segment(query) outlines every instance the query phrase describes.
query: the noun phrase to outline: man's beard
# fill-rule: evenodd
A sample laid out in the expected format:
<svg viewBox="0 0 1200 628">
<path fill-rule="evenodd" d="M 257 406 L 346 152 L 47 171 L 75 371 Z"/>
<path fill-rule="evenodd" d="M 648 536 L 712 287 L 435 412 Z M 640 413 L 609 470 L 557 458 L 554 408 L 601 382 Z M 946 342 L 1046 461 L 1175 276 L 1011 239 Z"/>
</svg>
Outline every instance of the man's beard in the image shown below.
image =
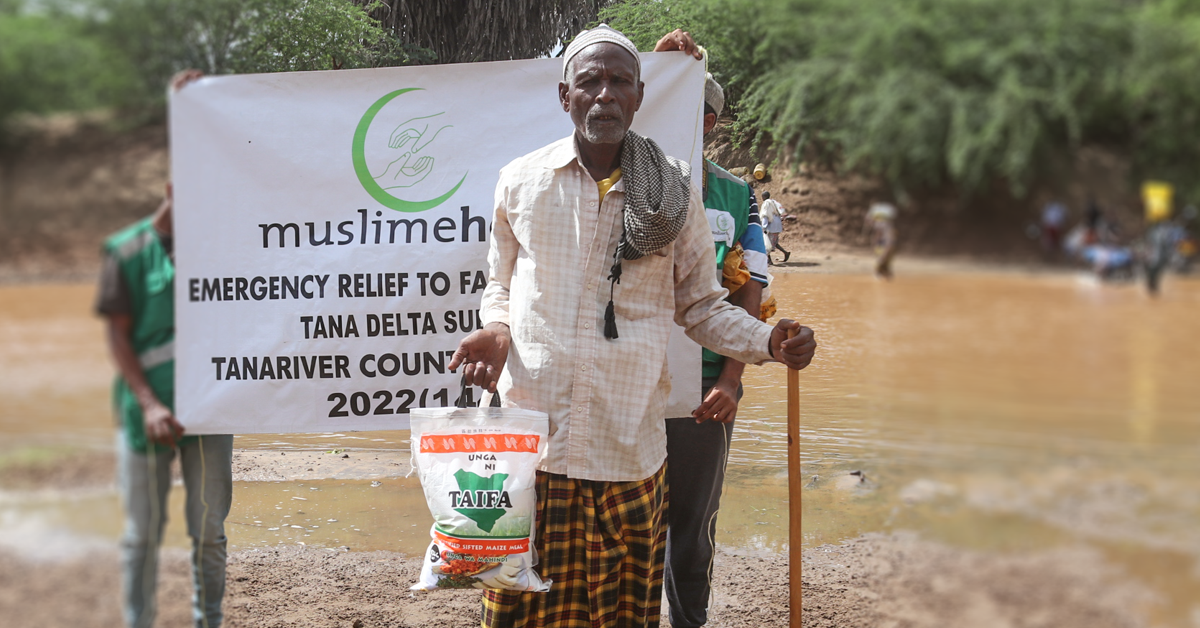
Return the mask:
<svg viewBox="0 0 1200 628">
<path fill-rule="evenodd" d="M 595 106 L 587 115 L 584 122 L 584 137 L 592 144 L 618 144 L 624 139 L 626 132 L 623 113 L 617 106 L 606 107 L 602 106 Z M 614 119 L 602 124 L 596 118 L 602 115 L 610 116 Z"/>
</svg>

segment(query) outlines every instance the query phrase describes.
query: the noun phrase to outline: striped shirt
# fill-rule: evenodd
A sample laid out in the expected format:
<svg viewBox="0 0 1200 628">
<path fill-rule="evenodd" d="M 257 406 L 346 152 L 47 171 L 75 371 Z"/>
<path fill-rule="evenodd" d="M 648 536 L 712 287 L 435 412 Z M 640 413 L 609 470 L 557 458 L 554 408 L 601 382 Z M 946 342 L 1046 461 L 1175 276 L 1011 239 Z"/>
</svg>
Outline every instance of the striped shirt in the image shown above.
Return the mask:
<svg viewBox="0 0 1200 628">
<path fill-rule="evenodd" d="M 745 363 L 760 364 L 771 359 L 767 349 L 772 328 L 722 300 L 728 294 L 717 282 L 712 237 L 699 190 L 692 186 L 688 218 L 676 241 L 656 253 L 623 263 L 623 274 L 613 296 L 619 339 L 604 339 L 603 328 L 610 283 L 607 278 L 620 233 L 625 183 L 621 180 L 600 200 L 598 187 L 579 159 L 572 136 L 515 160 L 500 171 L 489 259 L 490 273 L 481 308 L 483 323 L 500 322 L 510 326 L 512 345 L 498 388 L 507 404 L 548 413 L 551 423 L 549 450 L 540 470 L 580 479 L 604 481 L 635 481 L 652 476 L 665 461 L 665 409 L 670 387 L 666 356 L 671 325 L 679 324 L 694 341 Z"/>
</svg>

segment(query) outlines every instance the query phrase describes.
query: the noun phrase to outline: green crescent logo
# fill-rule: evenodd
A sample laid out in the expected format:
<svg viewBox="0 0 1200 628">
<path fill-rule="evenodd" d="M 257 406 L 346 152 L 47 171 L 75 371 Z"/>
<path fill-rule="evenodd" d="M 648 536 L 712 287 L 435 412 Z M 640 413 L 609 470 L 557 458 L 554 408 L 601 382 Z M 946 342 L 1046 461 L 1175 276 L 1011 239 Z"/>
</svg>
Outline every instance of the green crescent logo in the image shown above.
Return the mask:
<svg viewBox="0 0 1200 628">
<path fill-rule="evenodd" d="M 355 172 L 361 184 L 371 197 L 384 206 L 393 210 L 412 213 L 426 211 L 441 204 L 450 198 L 465 183 L 466 174 L 447 192 L 435 198 L 422 201 L 412 201 L 396 198 L 381 186 L 371 174 L 366 162 L 365 151 L 365 140 L 369 129 L 379 111 L 393 99 L 408 92 L 421 90 L 424 88 L 405 88 L 388 93 L 371 105 L 360 120 L 356 128 L 352 145 L 352 157 Z"/>
</svg>

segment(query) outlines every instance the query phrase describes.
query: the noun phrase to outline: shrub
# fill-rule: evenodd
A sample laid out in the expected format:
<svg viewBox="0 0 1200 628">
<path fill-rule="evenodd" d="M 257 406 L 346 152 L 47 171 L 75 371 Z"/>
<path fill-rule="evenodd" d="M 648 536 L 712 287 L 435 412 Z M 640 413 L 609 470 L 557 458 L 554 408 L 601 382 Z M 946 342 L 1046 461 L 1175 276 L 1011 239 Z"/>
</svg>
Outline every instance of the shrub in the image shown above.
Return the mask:
<svg viewBox="0 0 1200 628">
<path fill-rule="evenodd" d="M 1001 179 L 1019 196 L 1047 171 L 1052 157 L 1069 155 L 1084 143 L 1101 143 L 1130 154 L 1139 176 L 1163 178 L 1200 193 L 1195 165 L 1200 159 L 1200 27 L 1200 1 L 1164 0 L 1137 3 L 1109 0 L 632 0 L 608 9 L 602 16 L 631 35 L 646 50 L 660 35 L 678 26 L 689 30 L 713 53 L 710 66 L 717 78 L 733 88 L 726 94 L 739 131 L 757 144 L 767 135 L 797 158 L 821 157 L 841 166 L 878 174 L 898 189 L 949 184 L 969 193 Z"/>
</svg>

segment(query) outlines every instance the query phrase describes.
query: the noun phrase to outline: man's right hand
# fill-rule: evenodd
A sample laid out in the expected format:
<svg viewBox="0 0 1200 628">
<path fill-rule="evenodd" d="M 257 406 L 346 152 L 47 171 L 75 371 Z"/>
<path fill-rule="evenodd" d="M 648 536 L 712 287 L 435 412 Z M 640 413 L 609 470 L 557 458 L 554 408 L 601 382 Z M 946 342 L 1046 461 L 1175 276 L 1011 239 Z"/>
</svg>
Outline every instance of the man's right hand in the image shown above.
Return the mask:
<svg viewBox="0 0 1200 628">
<path fill-rule="evenodd" d="M 785 318 L 778 321 L 772 331 L 769 349 L 771 356 L 791 369 L 798 370 L 805 368 L 810 364 L 814 356 L 817 345 L 813 330 L 795 321 Z M 792 338 L 787 338 L 789 330 L 796 330 L 796 335 Z"/>
<path fill-rule="evenodd" d="M 145 432 L 148 439 L 152 442 L 170 447 L 174 446 L 178 438 L 182 437 L 185 431 L 184 427 L 178 422 L 169 408 L 158 401 L 147 405 L 143 410 Z"/>
<path fill-rule="evenodd" d="M 461 341 L 450 362 L 449 369 L 454 372 L 460 365 L 464 365 L 464 378 L 467 385 L 482 387 L 489 392 L 495 393 L 498 380 L 507 359 L 511 338 L 509 327 L 502 323 L 489 323 L 485 327 L 470 334 Z"/>
<path fill-rule="evenodd" d="M 676 51 L 681 51 L 692 56 L 698 60 L 702 60 L 704 55 L 689 33 L 681 29 L 677 29 L 661 37 L 655 47 L 653 52 Z"/>
<path fill-rule="evenodd" d="M 172 91 L 177 91 L 181 89 L 186 85 L 190 83 L 198 80 L 204 76 L 203 72 L 197 69 L 187 69 L 176 73 L 169 81 L 169 86 Z"/>
</svg>

